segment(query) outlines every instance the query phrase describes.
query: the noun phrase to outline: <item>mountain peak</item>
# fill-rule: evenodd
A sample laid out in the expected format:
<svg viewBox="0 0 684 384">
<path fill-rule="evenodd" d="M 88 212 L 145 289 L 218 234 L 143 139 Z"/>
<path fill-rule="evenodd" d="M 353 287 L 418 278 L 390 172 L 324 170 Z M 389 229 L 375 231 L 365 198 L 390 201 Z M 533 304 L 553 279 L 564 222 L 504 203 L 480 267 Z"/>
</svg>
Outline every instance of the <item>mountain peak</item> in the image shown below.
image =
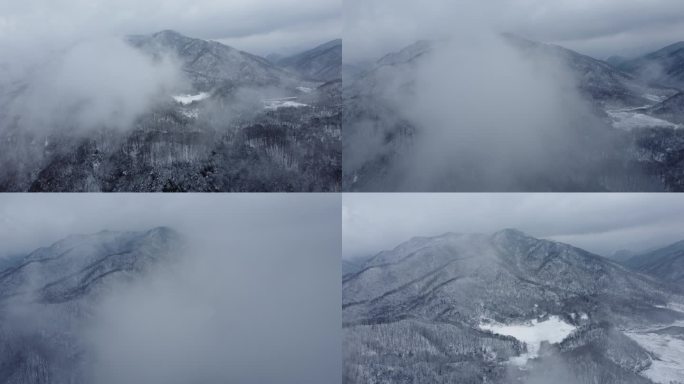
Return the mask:
<svg viewBox="0 0 684 384">
<path fill-rule="evenodd" d="M 174 30 L 169 29 L 165 29 L 167 30 L 164 30 L 154 33 L 153 36 L 178 36 L 187 37 Z"/>
<path fill-rule="evenodd" d="M 158 238 L 164 240 L 177 240 L 180 238 L 180 234 L 172 228 L 165 226 L 161 226 L 149 230 L 145 232 L 144 237 L 151 238 Z"/>
<path fill-rule="evenodd" d="M 514 228 L 506 228 L 501 230 L 494 233 L 493 236 L 496 237 L 519 238 L 533 238 L 522 231 Z"/>
<path fill-rule="evenodd" d="M 414 43 L 404 48 L 397 52 L 389 53 L 378 60 L 377 64 L 378 66 L 389 65 L 395 65 L 410 62 L 427 53 L 433 48 L 433 42 L 428 40 L 419 40 Z"/>
</svg>

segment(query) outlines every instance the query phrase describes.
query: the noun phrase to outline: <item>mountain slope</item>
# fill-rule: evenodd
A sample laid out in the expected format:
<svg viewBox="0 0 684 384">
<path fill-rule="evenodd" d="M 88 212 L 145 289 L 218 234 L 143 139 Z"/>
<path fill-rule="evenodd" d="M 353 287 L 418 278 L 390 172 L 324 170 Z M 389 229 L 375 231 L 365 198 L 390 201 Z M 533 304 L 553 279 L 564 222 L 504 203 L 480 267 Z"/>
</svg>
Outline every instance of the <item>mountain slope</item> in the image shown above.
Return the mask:
<svg viewBox="0 0 684 384">
<path fill-rule="evenodd" d="M 365 382 L 373 378 L 379 383 L 407 383 L 425 380 L 438 383 L 459 382 L 518 382 L 535 373 L 536 367 L 561 359 L 576 383 L 592 383 L 595 378 L 604 377 L 604 383 L 649 383 L 637 373 L 650 365 L 650 357 L 645 350 L 619 331 L 617 327 L 632 327 L 684 319 L 684 313 L 661 307 L 670 301 L 682 299 L 657 281 L 633 272 L 604 258 L 565 244 L 535 239 L 515 230 L 506 230 L 490 235 L 471 235 L 449 234 L 428 238 L 415 238 L 390 251 L 381 252 L 365 264 L 360 271 L 346 274 L 343 278 L 343 321 L 345 332 L 345 352 L 349 361 L 345 368 L 349 383 Z M 537 352 L 519 339 L 486 330 L 482 324 L 501 324 L 502 328 L 519 324 L 544 324 L 547 320 L 571 325 L 573 337 L 557 345 L 542 345 Z M 521 370 L 507 368 L 511 361 L 518 361 L 529 355 Z M 586 376 L 577 378 L 584 369 Z"/>
<path fill-rule="evenodd" d="M 619 64 L 619 68 L 623 70 L 634 74 L 642 78 L 647 81 L 667 86 L 682 88 L 684 87 L 684 42 L 678 42 L 651 53 L 645 55 Z"/>
<path fill-rule="evenodd" d="M 655 116 L 664 120 L 679 124 L 684 124 L 684 93 L 680 92 L 666 99 L 665 100 L 646 109 L 646 112 L 650 115 Z"/>
<path fill-rule="evenodd" d="M 643 254 L 637 255 L 625 261 L 624 264 L 630 268 L 636 271 L 653 276 L 657 279 L 666 282 L 671 282 L 684 287 L 684 241 L 680 241 L 666 247 Z"/>
<path fill-rule="evenodd" d="M 278 65 L 294 72 L 309 80 L 330 82 L 334 80 L 341 79 L 342 65 L 342 39 L 336 39 L 316 47 L 310 50 L 291 56 L 283 58 L 279 58 L 275 60 Z"/>
<path fill-rule="evenodd" d="M 25 295 L 34 296 L 36 300 L 54 303 L 70 301 L 86 295 L 108 279 L 138 274 L 171 254 L 173 249 L 179 246 L 180 239 L 174 231 L 167 228 L 158 228 L 142 233 L 122 233 L 105 231 L 92 235 L 71 236 L 46 248 L 41 248 L 26 256 L 14 266 L 0 271 L 0 300 L 5 300 Z M 41 282 L 36 287 L 34 281 Z"/>
<path fill-rule="evenodd" d="M 671 89 L 647 85 L 634 76 L 615 67 L 608 63 L 556 45 L 538 43 L 509 35 L 505 35 L 507 40 L 512 44 L 524 50 L 533 51 L 549 57 L 559 58 L 573 73 L 576 77 L 580 91 L 595 102 L 603 104 L 639 107 L 653 103 L 653 98 L 663 98 L 674 93 Z"/>
<path fill-rule="evenodd" d="M 66 383 L 88 383 L 84 367 L 92 357 L 87 352 L 87 341 L 82 339 L 84 323 L 92 313 L 93 303 L 116 284 L 123 284 L 141 278 L 149 271 L 161 264 L 173 261 L 183 242 L 176 232 L 167 228 L 158 228 L 145 232 L 112 232 L 106 231 L 91 235 L 71 236 L 48 247 L 38 249 L 7 268 L 0 271 L 0 382 L 29 384 Z"/>
<path fill-rule="evenodd" d="M 152 35 L 127 37 L 129 43 L 152 56 L 169 55 L 175 57 L 188 81 L 174 82 L 173 89 L 164 89 L 122 125 L 110 124 L 108 118 L 100 123 L 81 123 L 82 114 L 98 113 L 72 100 L 64 99 L 64 113 L 52 113 L 48 125 L 38 127 L 19 109 L 11 107 L 34 101 L 22 99 L 21 90 L 0 96 L 0 162 L 4 165 L 0 172 L 0 191 L 136 191 L 198 192 L 259 191 L 339 191 L 341 164 L 341 82 L 308 81 L 261 58 L 215 42 L 190 38 L 171 31 L 163 31 Z M 115 101 L 105 103 L 115 111 L 119 106 Z"/>
<path fill-rule="evenodd" d="M 182 35 L 174 31 L 167 30 L 150 35 L 138 35 L 128 37 L 128 41 L 136 47 L 152 55 L 160 55 L 166 53 L 171 53 L 179 59 L 184 71 L 198 90 L 208 91 L 218 86 L 224 86 L 235 87 L 244 85 L 253 86 L 287 86 L 292 87 L 301 82 L 297 77 L 275 66 L 265 59 L 233 48 L 217 42 L 191 38 Z"/>
</svg>

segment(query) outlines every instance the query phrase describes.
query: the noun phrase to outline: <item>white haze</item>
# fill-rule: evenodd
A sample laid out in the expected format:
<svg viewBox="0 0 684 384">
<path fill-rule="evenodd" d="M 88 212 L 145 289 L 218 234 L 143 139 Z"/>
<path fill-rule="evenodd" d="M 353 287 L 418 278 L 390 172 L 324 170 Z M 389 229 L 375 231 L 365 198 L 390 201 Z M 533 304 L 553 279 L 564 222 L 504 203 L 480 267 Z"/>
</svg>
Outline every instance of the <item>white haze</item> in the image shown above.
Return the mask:
<svg viewBox="0 0 684 384">
<path fill-rule="evenodd" d="M 403 42 L 427 38 L 433 40 L 431 52 L 420 57 L 404 72 L 390 68 L 380 68 L 378 101 L 390 106 L 393 112 L 417 129 L 408 150 L 402 150 L 398 160 L 389 166 L 387 179 L 370 188 L 385 191 L 534 191 L 597 189 L 596 178 L 587 175 L 600 167 L 592 156 L 610 151 L 610 145 L 604 137 L 607 131 L 577 90 L 578 79 L 560 58 L 533 50 L 521 49 L 500 33 L 499 17 L 493 5 L 467 0 L 458 6 L 435 0 L 426 11 L 418 9 L 406 19 L 407 30 L 399 33 Z M 360 15 L 360 23 L 373 38 L 360 37 L 352 21 L 345 32 L 345 52 L 362 55 L 369 40 L 386 38 L 390 30 L 394 32 L 408 14 L 407 10 L 389 11 L 374 28 L 363 23 L 388 4 L 382 0 L 372 0 L 363 4 L 354 0 L 347 6 L 353 15 Z M 385 151 L 382 134 L 368 138 L 368 129 L 362 121 L 359 128 L 351 130 L 363 134 L 347 136 L 345 145 L 348 155 L 344 162 L 353 169 Z M 380 48 L 393 45 L 378 43 Z"/>
<path fill-rule="evenodd" d="M 27 88 L 9 103 L 9 117 L 19 117 L 18 124 L 22 129 L 37 130 L 82 130 L 106 127 L 122 129 L 130 127 L 135 119 L 156 103 L 169 98 L 172 90 L 182 87 L 184 82 L 179 65 L 170 58 L 154 59 L 137 50 L 120 38 L 103 38 L 83 41 L 51 53 L 34 63 L 27 63 L 29 70 L 15 80 L 17 86 Z"/>
<path fill-rule="evenodd" d="M 584 104 L 574 86 L 574 80 L 567 69 L 559 62 L 540 56 L 524 55 L 493 33 L 477 30 L 466 35 L 455 35 L 444 45 L 437 45 L 436 52 L 417 68 L 415 96 L 405 100 L 400 94 L 400 108 L 411 121 L 416 122 L 419 132 L 412 154 L 403 159 L 406 163 L 402 169 L 405 178 L 399 186 L 400 190 L 438 190 L 443 188 L 444 177 L 459 176 L 464 171 L 478 174 L 466 176 L 465 184 L 460 184 L 455 188 L 471 190 L 528 190 L 529 186 L 520 181 L 520 177 L 552 178 L 559 174 L 572 173 L 578 158 L 566 158 L 582 151 L 576 137 L 578 124 L 593 124 L 588 106 Z"/>
</svg>

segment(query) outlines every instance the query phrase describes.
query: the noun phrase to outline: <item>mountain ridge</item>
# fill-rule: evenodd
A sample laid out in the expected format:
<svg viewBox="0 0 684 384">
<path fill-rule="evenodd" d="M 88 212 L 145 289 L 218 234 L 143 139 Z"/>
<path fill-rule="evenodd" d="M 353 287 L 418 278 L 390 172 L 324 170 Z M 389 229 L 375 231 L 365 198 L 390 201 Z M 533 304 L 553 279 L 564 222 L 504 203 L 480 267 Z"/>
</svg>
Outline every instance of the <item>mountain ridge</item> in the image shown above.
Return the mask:
<svg viewBox="0 0 684 384">
<path fill-rule="evenodd" d="M 304 78 L 308 80 L 329 82 L 342 78 L 342 39 L 335 39 L 319 45 L 313 48 L 296 54 L 291 56 L 277 58 L 273 61 L 278 65 L 297 73 Z"/>
<path fill-rule="evenodd" d="M 561 365 L 569 382 L 587 384 L 599 379 L 604 383 L 643 384 L 652 383 L 639 373 L 652 365 L 651 353 L 624 333 L 625 329 L 684 321 L 684 313 L 665 306 L 671 301 L 684 303 L 684 297 L 652 278 L 635 272 L 602 257 L 564 243 L 537 239 L 518 230 L 507 229 L 488 234 L 462 234 L 448 233 L 438 236 L 413 238 L 390 250 L 381 252 L 367 262 L 360 272 L 345 275 L 343 282 L 343 328 L 345 336 L 345 382 L 360 383 L 372 379 L 382 384 L 423 382 L 446 383 L 523 383 L 536 375 L 543 378 L 550 367 Z M 543 341 L 536 347 L 525 341 L 523 329 L 553 321 L 572 330 L 555 343 Z M 521 333 L 513 337 L 505 332 L 509 328 Z"/>
</svg>

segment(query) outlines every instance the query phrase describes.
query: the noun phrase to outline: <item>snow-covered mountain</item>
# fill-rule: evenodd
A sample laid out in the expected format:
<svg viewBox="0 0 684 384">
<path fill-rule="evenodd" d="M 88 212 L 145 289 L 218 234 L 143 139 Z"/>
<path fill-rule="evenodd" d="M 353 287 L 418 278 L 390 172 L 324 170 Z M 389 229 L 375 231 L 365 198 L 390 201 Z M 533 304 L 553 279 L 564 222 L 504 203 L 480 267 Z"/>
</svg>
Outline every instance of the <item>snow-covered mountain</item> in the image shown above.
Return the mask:
<svg viewBox="0 0 684 384">
<path fill-rule="evenodd" d="M 626 107 L 638 107 L 652 103 L 656 100 L 661 100 L 677 92 L 671 88 L 648 85 L 633 75 L 623 71 L 606 62 L 596 59 L 556 45 L 538 43 L 510 35 L 505 35 L 507 41 L 523 50 L 523 52 L 534 53 L 550 57 L 559 58 L 572 72 L 576 78 L 580 91 L 596 104 L 603 105 L 613 108 L 617 106 Z"/>
<path fill-rule="evenodd" d="M 173 31 L 163 31 L 152 35 L 130 36 L 125 40 L 144 54 L 162 62 L 169 60 L 178 65 L 183 78 L 175 88 L 165 90 L 168 94 L 158 96 L 126 126 L 111 126 L 106 122 L 81 126 L 76 111 L 88 112 L 89 99 L 73 107 L 65 99 L 66 112 L 51 117 L 46 127 L 33 127 L 30 118 L 6 106 L 23 104 L 22 90 L 0 96 L 0 161 L 4 166 L 0 173 L 0 191 L 333 191 L 339 189 L 341 168 L 341 81 L 312 81 L 261 58 L 216 42 L 187 37 Z M 116 112 L 118 107 L 116 99 L 107 106 Z M 35 98 L 39 101 L 41 89 L 37 89 Z"/>
<path fill-rule="evenodd" d="M 684 88 L 684 42 L 678 42 L 656 51 L 631 60 L 626 60 L 618 64 L 619 69 L 632 73 L 649 82 L 671 87 Z"/>
<path fill-rule="evenodd" d="M 21 257 L 16 257 L 0 268 L 0 371 L 0 382 L 11 384 L 87 383 L 85 367 L 93 356 L 88 353 L 87 344 L 82 338 L 85 321 L 92 315 L 94 305 L 103 294 L 116 288 L 117 284 L 127 284 L 144 277 L 146 273 L 161 265 L 171 263 L 178 258 L 183 245 L 180 235 L 171 229 L 162 227 L 143 232 L 117 232 L 105 231 L 90 235 L 74 235 Z"/>
<path fill-rule="evenodd" d="M 301 82 L 297 77 L 279 67 L 272 64 L 266 59 L 244 52 L 218 42 L 187 37 L 170 29 L 150 35 L 141 35 L 129 36 L 128 40 L 131 44 L 149 54 L 157 56 L 171 53 L 181 62 L 183 70 L 192 81 L 197 89 L 205 91 L 221 86 L 236 87 L 243 85 L 253 86 L 295 86 Z"/>
<path fill-rule="evenodd" d="M 675 284 L 684 290 L 684 240 L 659 249 L 641 254 L 635 255 L 622 263 L 632 269 L 642 273 L 650 275 L 661 281 L 668 282 Z"/>
<path fill-rule="evenodd" d="M 648 107 L 645 111 L 647 114 L 667 121 L 679 125 L 684 125 L 684 93 L 680 92 L 652 106 Z"/>
<path fill-rule="evenodd" d="M 346 383 L 404 383 L 421 382 L 504 383 L 527 382 L 544 369 L 549 378 L 554 367 L 563 372 L 564 382 L 581 383 L 650 383 L 641 373 L 650 367 L 654 358 L 650 351 L 623 332 L 659 324 L 671 324 L 684 320 L 684 313 L 667 305 L 684 304 L 684 298 L 657 280 L 637 273 L 601 257 L 566 244 L 533 238 L 515 230 L 504 230 L 491 235 L 448 233 L 437 237 L 411 239 L 392 250 L 381 252 L 365 263 L 359 271 L 348 273 L 343 278 L 343 312 Z"/>
<path fill-rule="evenodd" d="M 327 82 L 337 80 L 342 78 L 342 39 L 336 39 L 311 49 L 292 56 L 271 59 L 280 66 L 298 74 L 304 78 L 316 81 L 323 81 Z"/>
</svg>

